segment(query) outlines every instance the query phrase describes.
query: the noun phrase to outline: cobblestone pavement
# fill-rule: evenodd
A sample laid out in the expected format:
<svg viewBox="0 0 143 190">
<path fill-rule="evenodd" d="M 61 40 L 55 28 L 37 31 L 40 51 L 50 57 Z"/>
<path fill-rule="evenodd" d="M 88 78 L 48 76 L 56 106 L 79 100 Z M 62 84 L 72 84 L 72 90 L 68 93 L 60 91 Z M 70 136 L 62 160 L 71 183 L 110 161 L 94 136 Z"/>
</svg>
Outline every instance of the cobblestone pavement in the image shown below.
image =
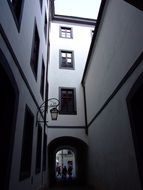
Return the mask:
<svg viewBox="0 0 143 190">
<path fill-rule="evenodd" d="M 56 186 L 49 189 L 47 190 L 95 190 L 91 187 L 86 185 L 87 186 L 64 186 L 60 187 Z"/>
<path fill-rule="evenodd" d="M 94 188 L 88 185 L 82 185 L 84 184 L 80 185 L 78 184 L 75 179 L 71 179 L 73 180 L 57 180 L 55 185 L 50 188 L 44 190 L 95 190 Z"/>
</svg>

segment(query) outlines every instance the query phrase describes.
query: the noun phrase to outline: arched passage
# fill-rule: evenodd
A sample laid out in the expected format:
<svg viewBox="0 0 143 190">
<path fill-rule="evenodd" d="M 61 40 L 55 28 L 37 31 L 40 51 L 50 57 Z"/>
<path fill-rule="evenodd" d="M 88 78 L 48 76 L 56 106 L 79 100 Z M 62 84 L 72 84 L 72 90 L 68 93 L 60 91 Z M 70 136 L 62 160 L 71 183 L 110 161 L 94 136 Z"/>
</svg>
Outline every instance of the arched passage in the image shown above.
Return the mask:
<svg viewBox="0 0 143 190">
<path fill-rule="evenodd" d="M 75 154 L 76 161 L 75 159 L 76 165 L 76 177 L 73 182 L 76 183 L 81 184 L 86 183 L 87 165 L 87 153 L 88 147 L 86 143 L 79 139 L 74 137 L 70 137 L 66 136 L 67 137 L 61 137 L 57 138 L 51 142 L 50 143 L 48 146 L 48 155 L 49 181 L 49 185 L 51 186 L 55 184 L 56 184 L 55 169 L 55 164 L 56 164 L 55 160 L 57 151 L 63 149 L 68 149 L 72 150 Z"/>
<path fill-rule="evenodd" d="M 11 71 L 10 70 L 8 66 L 8 63 L 5 58 L 2 52 L 0 50 L 0 155 L 1 159 L 0 164 L 0 172 L 1 180 L 0 185 L 2 190 L 7 190 L 9 185 L 9 178 L 11 165 L 12 155 L 13 144 L 14 140 L 15 126 L 16 115 L 17 109 L 18 95 L 18 91 L 17 86 Z"/>
</svg>

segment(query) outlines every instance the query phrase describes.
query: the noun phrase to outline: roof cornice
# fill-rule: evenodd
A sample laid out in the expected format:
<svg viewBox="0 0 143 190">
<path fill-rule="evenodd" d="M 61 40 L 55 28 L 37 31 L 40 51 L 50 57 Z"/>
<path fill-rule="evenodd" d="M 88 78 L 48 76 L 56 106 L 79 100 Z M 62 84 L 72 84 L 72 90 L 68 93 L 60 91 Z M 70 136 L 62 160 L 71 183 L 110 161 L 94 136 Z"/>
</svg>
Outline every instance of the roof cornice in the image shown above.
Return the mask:
<svg viewBox="0 0 143 190">
<path fill-rule="evenodd" d="M 53 15 L 53 16 L 52 20 L 55 21 L 63 21 L 61 22 L 65 21 L 63 22 L 75 23 L 89 25 L 94 25 L 94 27 L 96 23 L 96 19 L 92 19 L 77 17 L 70 16 L 58 15 Z"/>
<path fill-rule="evenodd" d="M 81 83 L 84 87 L 85 81 L 85 79 L 87 72 L 88 69 L 90 64 L 90 60 L 93 50 L 93 48 L 96 43 L 98 30 L 99 30 L 100 25 L 103 14 L 103 13 L 105 6 L 106 2 L 108 2 L 108 0 L 102 0 L 101 3 L 98 16 L 96 26 L 95 28 L 93 37 L 91 43 L 89 51 L 87 58 L 86 64 L 85 67 L 83 74 L 82 81 L 81 79 Z"/>
</svg>

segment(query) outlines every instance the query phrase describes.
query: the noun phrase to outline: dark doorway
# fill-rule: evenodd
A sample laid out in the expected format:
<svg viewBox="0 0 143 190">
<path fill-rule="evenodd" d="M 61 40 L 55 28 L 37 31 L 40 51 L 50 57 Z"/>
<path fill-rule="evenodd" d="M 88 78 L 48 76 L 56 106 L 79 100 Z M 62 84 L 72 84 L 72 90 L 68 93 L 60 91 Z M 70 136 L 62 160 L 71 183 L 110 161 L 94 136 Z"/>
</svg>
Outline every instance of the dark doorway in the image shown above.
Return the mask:
<svg viewBox="0 0 143 190">
<path fill-rule="evenodd" d="M 134 144 L 135 148 L 136 155 L 138 168 L 141 182 L 142 186 L 142 190 L 143 188 L 143 73 L 136 82 L 135 84 L 131 90 L 127 99 L 129 111 L 130 118 L 131 122 L 131 126 L 133 137 Z"/>
<path fill-rule="evenodd" d="M 67 149 L 71 150 L 75 153 L 76 161 L 76 176 L 73 180 L 69 181 L 62 181 L 62 183 L 58 181 L 58 185 L 69 185 L 76 184 L 81 185 L 86 184 L 87 164 L 87 151 L 88 147 L 86 143 L 79 139 L 78 138 L 70 137 L 66 136 L 68 137 L 61 137 L 54 140 L 48 145 L 48 159 L 49 177 L 49 185 L 52 186 L 56 185 L 57 183 L 57 179 L 55 175 L 56 161 L 55 162 L 56 154 L 57 152 L 63 149 Z"/>
<path fill-rule="evenodd" d="M 1 52 L 0 53 L 0 160 L 1 158 L 0 165 L 0 174 L 1 178 L 0 189 L 5 190 L 9 189 L 8 188 L 9 182 L 9 177 L 12 153 L 13 141 L 14 133 L 15 129 L 14 125 L 16 113 L 16 105 L 18 96 L 18 92 L 14 83 L 14 80 L 12 79 L 12 75 L 8 68 L 6 66 L 8 65 Z"/>
</svg>

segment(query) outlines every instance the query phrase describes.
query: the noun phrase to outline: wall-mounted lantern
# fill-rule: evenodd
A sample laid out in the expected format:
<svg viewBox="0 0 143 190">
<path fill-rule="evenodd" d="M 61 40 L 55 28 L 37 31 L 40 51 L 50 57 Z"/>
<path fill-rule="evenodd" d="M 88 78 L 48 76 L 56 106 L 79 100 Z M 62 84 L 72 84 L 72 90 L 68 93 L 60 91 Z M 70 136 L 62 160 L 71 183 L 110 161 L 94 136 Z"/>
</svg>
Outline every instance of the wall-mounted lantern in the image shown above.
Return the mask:
<svg viewBox="0 0 143 190">
<path fill-rule="evenodd" d="M 40 123 L 42 122 L 46 124 L 48 121 L 46 121 L 46 113 L 49 108 L 50 108 L 51 119 L 53 120 L 57 120 L 59 111 L 58 108 L 59 104 L 59 100 L 55 98 L 51 98 L 45 101 L 40 105 L 38 110 L 37 112 L 36 119 L 36 123 Z M 39 119 L 39 113 L 41 116 L 40 118 L 43 118 L 43 120 L 39 120 L 38 117 Z M 44 116 L 43 114 L 44 112 Z"/>
</svg>

